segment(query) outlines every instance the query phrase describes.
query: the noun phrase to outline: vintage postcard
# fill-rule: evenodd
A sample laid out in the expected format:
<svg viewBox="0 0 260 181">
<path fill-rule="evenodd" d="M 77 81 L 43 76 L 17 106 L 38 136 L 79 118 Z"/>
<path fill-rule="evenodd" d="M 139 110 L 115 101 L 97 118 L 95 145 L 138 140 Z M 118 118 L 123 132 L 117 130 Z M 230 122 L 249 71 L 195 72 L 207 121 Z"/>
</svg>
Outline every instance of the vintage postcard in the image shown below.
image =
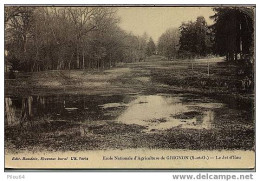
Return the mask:
<svg viewBox="0 0 260 181">
<path fill-rule="evenodd" d="M 161 6 L 85 5 L 5 5 L 4 10 L 4 62 L 5 66 L 4 105 L 5 119 L 4 123 L 5 170 L 64 169 L 150 169 L 154 170 L 171 169 L 224 169 L 255 170 L 255 5 L 178 6 L 174 5 Z"/>
</svg>

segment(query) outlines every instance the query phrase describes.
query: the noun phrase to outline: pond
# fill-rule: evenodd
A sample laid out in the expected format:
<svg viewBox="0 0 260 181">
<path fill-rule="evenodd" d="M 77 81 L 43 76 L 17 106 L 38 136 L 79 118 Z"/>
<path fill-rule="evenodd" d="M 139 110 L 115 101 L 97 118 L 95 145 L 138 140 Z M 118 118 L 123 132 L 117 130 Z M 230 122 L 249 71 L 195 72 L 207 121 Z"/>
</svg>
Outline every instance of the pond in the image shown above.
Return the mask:
<svg viewBox="0 0 260 181">
<path fill-rule="evenodd" d="M 150 132 L 169 129 L 175 127 L 191 129 L 211 129 L 214 124 L 215 109 L 226 105 L 208 99 L 195 97 L 191 99 L 191 95 L 176 95 L 158 94 L 156 95 L 109 95 L 105 96 L 75 95 L 63 95 L 41 96 L 15 97 L 5 97 L 5 122 L 9 125 L 42 120 L 62 120 L 82 123 L 91 121 L 93 125 L 97 121 L 110 121 L 130 125 L 137 125 L 144 126 L 146 132 Z"/>
</svg>

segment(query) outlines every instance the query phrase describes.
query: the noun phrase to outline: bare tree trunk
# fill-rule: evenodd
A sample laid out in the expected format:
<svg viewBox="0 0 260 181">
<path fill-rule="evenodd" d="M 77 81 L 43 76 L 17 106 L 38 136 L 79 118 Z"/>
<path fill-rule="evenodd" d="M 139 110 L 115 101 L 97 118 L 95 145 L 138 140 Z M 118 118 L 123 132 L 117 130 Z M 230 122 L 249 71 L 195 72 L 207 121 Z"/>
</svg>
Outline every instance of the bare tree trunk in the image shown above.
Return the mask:
<svg viewBox="0 0 260 181">
<path fill-rule="evenodd" d="M 39 56 L 39 52 L 38 48 L 39 50 L 38 45 L 36 45 L 36 55 L 34 63 L 32 69 L 33 72 L 36 65 L 36 73 L 38 70 L 38 66 Z"/>
<path fill-rule="evenodd" d="M 85 59 L 84 48 L 82 51 L 83 58 L 82 59 L 82 68 L 85 69 Z"/>
<path fill-rule="evenodd" d="M 243 46 L 242 37 L 240 34 L 240 43 L 239 41 L 240 45 L 240 60 L 242 58 L 243 52 L 242 54 L 243 50 Z M 240 31 L 241 33 L 242 26 L 240 22 Z"/>
<path fill-rule="evenodd" d="M 111 64 L 111 52 L 109 55 L 109 69 L 110 69 L 112 65 Z"/>
<path fill-rule="evenodd" d="M 230 53 L 226 52 L 226 61 L 229 61 L 229 54 Z"/>
<path fill-rule="evenodd" d="M 79 47 L 77 42 L 77 51 L 76 49 L 77 57 L 77 61 L 76 59 L 77 64 L 77 68 L 79 68 Z"/>
<path fill-rule="evenodd" d="M 28 99 L 28 110 L 29 116 L 32 116 L 32 102 L 33 100 L 32 96 L 29 96 Z"/>
<path fill-rule="evenodd" d="M 27 38 L 26 34 L 24 35 L 23 36 L 23 52 L 25 53 L 27 51 L 26 46 L 27 42 Z"/>
</svg>

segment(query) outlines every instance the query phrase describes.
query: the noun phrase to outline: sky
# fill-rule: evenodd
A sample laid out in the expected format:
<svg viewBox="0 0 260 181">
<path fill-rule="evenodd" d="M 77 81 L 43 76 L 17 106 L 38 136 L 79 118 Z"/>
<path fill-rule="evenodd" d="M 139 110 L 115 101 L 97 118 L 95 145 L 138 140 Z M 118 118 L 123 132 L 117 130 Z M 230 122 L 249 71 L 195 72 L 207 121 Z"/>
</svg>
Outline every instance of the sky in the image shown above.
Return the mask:
<svg viewBox="0 0 260 181">
<path fill-rule="evenodd" d="M 213 22 L 209 17 L 214 14 L 212 8 L 208 7 L 118 7 L 118 13 L 117 13 L 121 20 L 119 25 L 123 29 L 136 35 L 141 35 L 145 32 L 152 37 L 156 43 L 163 32 L 164 33 L 167 29 L 172 28 L 177 28 L 182 24 L 180 23 L 190 21 L 195 21 L 198 16 L 204 16 L 204 17 L 209 25 L 213 23 Z"/>
</svg>

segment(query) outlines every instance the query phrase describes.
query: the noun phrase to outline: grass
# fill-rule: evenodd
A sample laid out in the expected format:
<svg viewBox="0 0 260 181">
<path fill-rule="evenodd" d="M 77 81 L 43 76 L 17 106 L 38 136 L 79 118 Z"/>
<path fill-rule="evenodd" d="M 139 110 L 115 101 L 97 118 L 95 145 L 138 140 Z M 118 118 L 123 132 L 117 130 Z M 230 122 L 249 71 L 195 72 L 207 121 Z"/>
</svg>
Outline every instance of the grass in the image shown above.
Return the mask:
<svg viewBox="0 0 260 181">
<path fill-rule="evenodd" d="M 237 65 L 214 61 L 210 62 L 210 74 L 208 77 L 207 63 L 196 59 L 192 69 L 190 60 L 172 61 L 167 61 L 161 57 L 153 58 L 149 61 L 125 64 L 119 67 L 108 70 L 96 71 L 76 70 L 68 71 L 50 71 L 31 73 L 18 73 L 16 79 L 12 80 L 5 80 L 5 95 L 17 96 L 56 94 L 111 95 L 142 94 L 150 95 L 159 93 L 180 94 L 191 94 L 190 100 L 196 101 L 196 97 L 210 97 L 214 99 L 227 104 L 229 108 L 216 109 L 215 119 L 219 122 L 212 125 L 216 128 L 208 130 L 204 129 L 199 130 L 193 129 L 181 129 L 177 127 L 162 131 L 158 131 L 150 133 L 145 132 L 145 128 L 137 125 L 127 125 L 106 120 L 86 125 L 81 122 L 58 120 L 54 120 L 50 117 L 40 120 L 34 121 L 34 124 L 29 124 L 22 127 L 18 126 L 5 126 L 5 145 L 8 149 L 19 150 L 59 150 L 63 151 L 70 150 L 120 149 L 145 147 L 150 148 L 185 149 L 254 149 L 254 97 L 253 86 L 248 90 L 243 90 L 240 83 L 246 77 L 243 75 L 238 75 L 237 71 L 242 68 Z M 192 118 L 199 115 L 196 111 L 178 115 L 178 118 Z M 149 120 L 152 122 L 165 122 L 164 118 L 156 120 Z"/>
<path fill-rule="evenodd" d="M 208 75 L 207 67 L 207 63 L 194 63 L 192 70 L 191 61 L 184 61 L 183 63 L 175 62 L 163 65 L 166 67 L 154 68 L 151 74 L 152 80 L 156 82 L 165 84 L 174 87 L 181 92 L 187 92 L 199 94 L 212 97 L 227 103 L 235 104 L 237 106 L 246 108 L 247 107 L 254 108 L 254 87 L 253 82 L 248 89 L 243 89 L 241 81 L 245 79 L 245 75 L 238 75 L 237 72 L 242 67 L 224 62 L 216 62 L 210 63 L 210 74 Z"/>
<path fill-rule="evenodd" d="M 44 150 L 49 151 L 63 151 L 72 150 L 70 151 L 89 150 L 116 149 L 142 148 L 149 148 L 156 149 L 160 148 L 165 149 L 216 150 L 226 149 L 230 150 L 237 149 L 242 149 L 246 150 L 250 149 L 254 149 L 254 141 L 253 123 L 243 112 L 239 113 L 234 110 L 228 110 L 225 108 L 216 110 L 216 119 L 217 123 L 214 123 L 215 129 L 183 129 L 176 127 L 167 130 L 151 132 L 149 133 L 145 132 L 145 127 L 133 124 L 129 125 L 118 123 L 111 121 L 100 121 L 96 123 L 84 124 L 79 122 L 58 120 L 54 121 L 51 120 L 42 122 L 35 122 L 34 125 L 28 125 L 24 127 L 14 126 L 5 128 L 6 147 L 10 150 L 27 150 L 40 151 Z M 233 115 L 234 120 L 230 120 L 227 115 Z M 158 120 L 150 120 L 153 121 L 164 122 L 163 118 Z M 85 129 L 84 133 L 81 129 Z"/>
</svg>

